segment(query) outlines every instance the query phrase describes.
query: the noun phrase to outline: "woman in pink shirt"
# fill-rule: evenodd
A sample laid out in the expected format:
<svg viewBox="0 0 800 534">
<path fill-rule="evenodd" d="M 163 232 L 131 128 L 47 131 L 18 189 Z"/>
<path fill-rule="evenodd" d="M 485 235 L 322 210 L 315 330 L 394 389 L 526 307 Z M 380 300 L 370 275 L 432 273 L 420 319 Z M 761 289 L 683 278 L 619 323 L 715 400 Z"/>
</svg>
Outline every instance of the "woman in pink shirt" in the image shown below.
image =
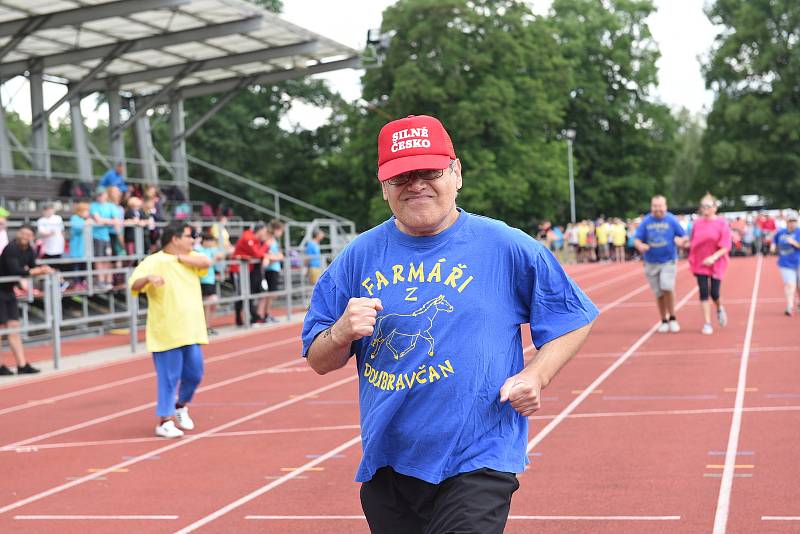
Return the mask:
<svg viewBox="0 0 800 534">
<path fill-rule="evenodd" d="M 725 218 L 717 216 L 717 200 L 708 192 L 700 201 L 700 217 L 694 223 L 691 233 L 690 251 L 688 259 L 690 267 L 698 282 L 701 302 L 704 319 L 703 334 L 709 335 L 713 333 L 710 304 L 708 300 L 710 296 L 716 306 L 718 322 L 722 328 L 727 324 L 727 315 L 720 298 L 720 286 L 728 265 L 731 242 L 731 234 L 729 226 Z"/>
</svg>

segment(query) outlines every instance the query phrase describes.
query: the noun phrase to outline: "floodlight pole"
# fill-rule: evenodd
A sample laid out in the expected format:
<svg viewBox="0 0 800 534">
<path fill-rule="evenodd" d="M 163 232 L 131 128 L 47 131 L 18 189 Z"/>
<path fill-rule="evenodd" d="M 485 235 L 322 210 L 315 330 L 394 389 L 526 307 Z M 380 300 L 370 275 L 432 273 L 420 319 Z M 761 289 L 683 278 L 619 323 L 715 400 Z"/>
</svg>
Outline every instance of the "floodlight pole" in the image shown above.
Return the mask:
<svg viewBox="0 0 800 534">
<path fill-rule="evenodd" d="M 569 181 L 570 203 L 570 219 L 573 225 L 576 221 L 575 194 L 574 187 L 573 164 L 573 140 L 575 137 L 575 130 L 569 129 L 565 133 L 567 139 L 568 149 L 568 163 Z"/>
</svg>

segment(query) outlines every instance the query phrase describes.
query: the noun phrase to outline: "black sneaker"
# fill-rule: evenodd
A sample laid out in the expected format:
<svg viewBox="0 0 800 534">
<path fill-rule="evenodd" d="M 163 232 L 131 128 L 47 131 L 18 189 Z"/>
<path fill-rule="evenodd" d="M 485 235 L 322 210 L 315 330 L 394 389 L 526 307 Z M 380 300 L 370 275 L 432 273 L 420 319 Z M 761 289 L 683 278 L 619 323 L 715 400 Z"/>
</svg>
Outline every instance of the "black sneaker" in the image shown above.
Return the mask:
<svg viewBox="0 0 800 534">
<path fill-rule="evenodd" d="M 41 371 L 40 370 L 30 365 L 30 363 L 25 363 L 27 364 L 21 367 L 18 367 L 17 374 L 33 374 L 38 373 Z"/>
<path fill-rule="evenodd" d="M 13 371 L 9 368 L 3 364 L 1 365 L 0 366 L 0 376 L 7 376 L 14 375 Z"/>
</svg>

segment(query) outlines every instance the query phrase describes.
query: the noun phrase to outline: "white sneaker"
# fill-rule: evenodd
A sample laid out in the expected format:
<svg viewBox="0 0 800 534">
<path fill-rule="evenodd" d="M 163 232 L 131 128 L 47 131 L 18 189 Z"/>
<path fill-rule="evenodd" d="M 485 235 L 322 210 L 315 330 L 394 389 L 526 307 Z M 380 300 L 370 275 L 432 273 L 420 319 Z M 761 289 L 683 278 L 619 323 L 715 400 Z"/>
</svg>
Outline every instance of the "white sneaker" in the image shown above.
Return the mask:
<svg viewBox="0 0 800 534">
<path fill-rule="evenodd" d="M 187 430 L 193 430 L 195 427 L 193 420 L 190 417 L 188 411 L 188 407 L 184 406 L 183 408 L 177 408 L 175 414 L 177 425 L 180 429 Z"/>
<path fill-rule="evenodd" d="M 155 434 L 160 437 L 169 438 L 177 438 L 183 436 L 184 432 L 177 428 L 173 420 L 167 420 L 155 428 Z"/>
<path fill-rule="evenodd" d="M 669 331 L 669 326 L 668 322 L 664 321 L 662 321 L 658 327 L 657 332 L 661 333 L 665 333 Z"/>
<path fill-rule="evenodd" d="M 677 320 L 673 319 L 669 321 L 669 331 L 673 333 L 677 333 L 680 332 L 680 326 Z"/>
<path fill-rule="evenodd" d="M 705 323 L 702 329 L 702 334 L 706 335 L 710 335 L 713 334 L 713 328 L 711 324 L 709 323 Z"/>
<path fill-rule="evenodd" d="M 727 314 L 725 309 L 724 308 L 720 308 L 717 312 L 718 322 L 720 326 L 721 327 L 725 327 L 727 323 Z"/>
</svg>

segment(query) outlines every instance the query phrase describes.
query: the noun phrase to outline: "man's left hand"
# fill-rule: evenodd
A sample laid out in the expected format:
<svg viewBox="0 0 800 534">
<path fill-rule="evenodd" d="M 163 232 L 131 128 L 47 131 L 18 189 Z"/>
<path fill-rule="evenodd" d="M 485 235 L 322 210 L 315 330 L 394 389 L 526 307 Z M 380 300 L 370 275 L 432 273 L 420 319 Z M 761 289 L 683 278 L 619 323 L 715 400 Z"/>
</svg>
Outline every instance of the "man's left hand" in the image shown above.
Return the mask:
<svg viewBox="0 0 800 534">
<path fill-rule="evenodd" d="M 512 407 L 523 416 L 530 416 L 540 408 L 541 394 L 541 381 L 537 376 L 522 372 L 507 379 L 501 388 L 500 393 L 500 402 L 510 401 Z"/>
</svg>

